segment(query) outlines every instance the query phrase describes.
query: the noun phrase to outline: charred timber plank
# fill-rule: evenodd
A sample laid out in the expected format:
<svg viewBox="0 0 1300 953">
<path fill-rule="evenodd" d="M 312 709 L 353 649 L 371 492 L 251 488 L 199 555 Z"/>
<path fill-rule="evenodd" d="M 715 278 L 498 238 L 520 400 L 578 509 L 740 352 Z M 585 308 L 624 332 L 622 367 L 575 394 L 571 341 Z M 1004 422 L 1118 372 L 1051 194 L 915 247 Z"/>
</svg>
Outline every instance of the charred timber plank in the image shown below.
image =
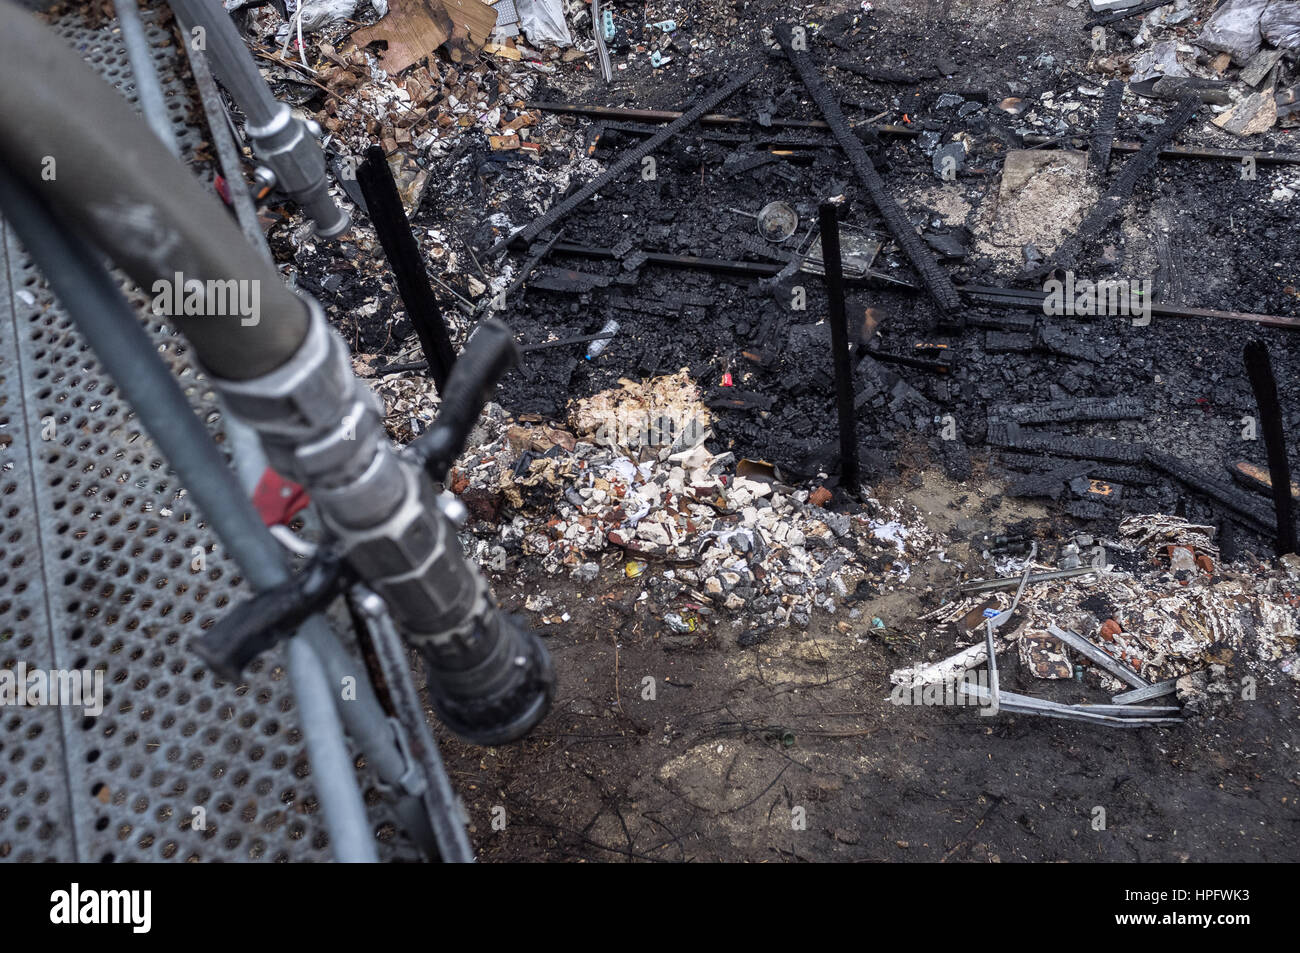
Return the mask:
<svg viewBox="0 0 1300 953">
<path fill-rule="evenodd" d="M 657 133 L 622 155 L 602 173 L 572 195 L 553 206 L 530 224 L 497 242 L 490 250 L 489 254 L 498 254 L 509 246 L 527 243 L 544 230 L 553 226 L 595 195 L 610 182 L 634 166 L 680 132 L 689 127 L 750 82 L 765 68 L 763 63 L 748 70 L 705 97 L 666 125 Z"/>
<path fill-rule="evenodd" d="M 994 330 L 987 330 L 985 334 L 984 348 L 989 354 L 1011 353 L 1031 353 L 1037 349 L 1033 335 L 1029 333 Z"/>
<path fill-rule="evenodd" d="M 1125 485 L 1149 486 L 1155 483 L 1156 479 L 1147 468 L 1139 466 L 1109 465 L 1097 464 L 1090 467 L 1087 475 L 1093 479 Z"/>
<path fill-rule="evenodd" d="M 1137 153 L 1125 163 L 1108 193 L 1126 198 L 1132 194 L 1140 180 L 1148 175 L 1156 166 L 1160 153 L 1187 124 L 1203 105 L 1194 96 L 1184 96 L 1163 124 L 1158 127 Z"/>
<path fill-rule="evenodd" d="M 832 347 L 832 361 L 835 379 L 840 447 L 840 473 L 845 490 L 853 495 L 859 492 L 860 480 L 859 452 L 854 407 L 853 373 L 851 365 L 838 225 L 835 205 L 824 201 L 819 207 L 819 228 L 823 251 Z"/>
<path fill-rule="evenodd" d="M 712 409 L 733 410 L 743 410 L 758 409 L 764 411 L 769 411 L 775 402 L 775 398 L 755 392 L 737 390 L 732 393 L 707 400 L 706 405 Z"/>
<path fill-rule="evenodd" d="M 857 352 L 857 396 L 854 408 L 861 410 L 868 401 L 879 395 L 886 396 L 886 405 L 891 412 L 909 410 L 923 418 L 933 419 L 937 414 L 937 408 L 932 402 L 898 375 L 862 352 Z"/>
<path fill-rule="evenodd" d="M 1155 299 L 1164 302 L 1178 304 L 1187 300 L 1185 285 L 1185 275 L 1186 269 L 1177 235 L 1171 236 L 1165 228 L 1157 230 L 1155 246 L 1157 265 Z"/>
<path fill-rule="evenodd" d="M 1105 174 L 1110 158 L 1125 87 L 1125 83 L 1115 79 L 1107 84 L 1092 137 L 1088 158 L 1090 170 L 1094 176 L 1100 178 Z"/>
<path fill-rule="evenodd" d="M 1145 14 L 1166 4 L 1169 0 L 1151 0 L 1140 5 L 1087 20 L 1086 25 L 1090 28 L 1106 25 L 1141 14 Z"/>
<path fill-rule="evenodd" d="M 1261 493 L 1271 498 L 1273 494 L 1273 488 L 1269 469 L 1245 460 L 1237 460 L 1230 466 L 1230 472 L 1235 481 L 1246 489 Z M 1293 499 L 1300 500 L 1300 485 L 1293 482 L 1291 486 L 1291 494 Z"/>
<path fill-rule="evenodd" d="M 1118 464 L 1104 464 L 1094 461 L 1082 461 L 1086 466 L 1085 475 L 1094 479 L 1126 485 L 1152 485 L 1157 479 L 1144 467 Z M 1010 451 L 999 451 L 997 462 L 1011 470 L 1038 472 L 1046 467 L 1058 467 L 1066 463 L 1065 460 L 1033 454 Z"/>
<path fill-rule="evenodd" d="M 928 68 L 912 71 L 870 64 L 870 63 L 840 60 L 831 64 L 836 68 L 845 70 L 874 82 L 907 85 L 914 85 L 929 80 L 938 78 L 940 74 L 936 69 Z"/>
<path fill-rule="evenodd" d="M 972 471 L 969 449 L 962 438 L 958 437 L 953 439 L 939 439 L 937 445 L 940 462 L 946 476 L 953 480 L 964 481 L 970 478 Z"/>
<path fill-rule="evenodd" d="M 356 178 L 365 198 L 369 216 L 394 275 L 400 297 L 440 393 L 445 387 L 456 359 L 456 352 L 451 342 L 448 327 L 432 291 L 424 259 L 405 212 L 396 184 L 382 148 L 371 145 L 358 169 Z"/>
<path fill-rule="evenodd" d="M 1058 326 L 1044 324 L 1038 327 L 1036 333 L 1036 344 L 1054 354 L 1098 364 L 1104 363 L 1114 356 L 1119 346 L 1115 344 L 1105 344 L 1095 336 L 1082 332 L 1073 332 Z"/>
<path fill-rule="evenodd" d="M 608 304 L 612 308 L 672 319 L 679 318 L 689 309 L 700 309 L 712 306 L 712 300 L 700 296 L 669 294 L 655 299 L 617 294 L 611 294 Z"/>
<path fill-rule="evenodd" d="M 1174 110 L 1124 165 L 1110 187 L 1084 219 L 1075 233 L 1063 242 L 1052 261 L 1034 270 L 1034 274 L 1043 275 L 1056 268 L 1071 268 L 1085 244 L 1098 237 L 1119 215 L 1141 179 L 1148 175 L 1158 162 L 1160 153 L 1191 119 L 1202 103 L 1195 97 L 1188 95 L 1181 98 Z"/>
<path fill-rule="evenodd" d="M 1108 398 L 1083 398 L 1043 402 L 999 405 L 989 408 L 989 417 L 1013 422 L 1024 425 L 1089 421 L 1113 421 L 1144 418 L 1146 414 L 1145 404 L 1141 400 L 1124 397 Z"/>
<path fill-rule="evenodd" d="M 530 249 L 530 256 L 521 267 L 519 272 L 511 283 L 504 291 L 501 300 L 506 300 L 520 289 L 532 273 L 552 251 L 563 235 L 563 229 L 559 229 L 545 241 L 536 242 Z"/>
<path fill-rule="evenodd" d="M 774 260 L 787 264 L 791 261 L 792 253 L 788 250 L 765 241 L 754 236 L 746 235 L 739 235 L 734 240 L 734 247 L 739 251 L 752 256 Z"/>
<path fill-rule="evenodd" d="M 1293 502 L 1290 491 L 1291 477 L 1286 448 L 1283 414 L 1278 398 L 1276 382 L 1268 350 L 1263 342 L 1257 340 L 1246 343 L 1243 356 L 1245 366 L 1260 413 L 1261 424 L 1270 470 L 1270 480 L 1274 499 L 1276 523 L 1276 554 L 1280 556 L 1296 552 L 1296 534 L 1293 516 Z"/>
<path fill-rule="evenodd" d="M 733 177 L 774 162 L 780 161 L 779 157 L 769 152 L 757 152 L 748 154 L 741 154 L 730 157 L 724 161 L 723 172 L 729 177 Z"/>
<path fill-rule="evenodd" d="M 1106 519 L 1113 515 L 1107 507 L 1092 501 L 1075 499 L 1067 502 L 1064 507 L 1065 511 L 1070 515 L 1080 520 L 1087 521 L 1098 521 Z"/>
<path fill-rule="evenodd" d="M 1064 434 L 1025 431 L 1013 423 L 989 421 L 987 441 L 992 446 L 1021 451 L 1077 459 L 1124 463 L 1136 463 L 1144 460 L 1144 447 L 1131 442 L 1101 438 L 1080 437 Z"/>
<path fill-rule="evenodd" d="M 971 326 L 995 332 L 1008 333 L 1032 334 L 1037 324 L 1037 318 L 1031 314 L 1021 314 L 1013 313 L 1001 315 L 994 315 L 978 312 L 972 312 L 968 317 L 967 323 Z M 1041 301 L 1036 309 L 1030 304 L 1024 306 L 1025 310 L 1037 310 L 1041 312 Z"/>
<path fill-rule="evenodd" d="M 920 239 L 911 223 L 903 211 L 888 193 L 864 146 L 854 133 L 831 91 L 822 79 L 808 53 L 794 48 L 790 25 L 780 24 L 773 29 L 775 35 L 854 169 L 892 234 L 920 276 L 928 292 L 945 315 L 953 314 L 961 308 L 961 301 L 949 277 L 930 250 Z"/>
<path fill-rule="evenodd" d="M 1144 458 L 1147 463 L 1188 487 L 1213 500 L 1250 523 L 1257 531 L 1270 532 L 1275 529 L 1274 521 L 1257 509 L 1251 500 L 1239 491 L 1216 480 L 1203 471 L 1197 469 L 1170 455 L 1147 449 Z"/>
<path fill-rule="evenodd" d="M 1055 466 L 1051 470 L 1018 476 L 1009 483 L 1007 490 L 1008 495 L 1019 497 L 1044 497 L 1056 500 L 1064 494 L 1070 481 L 1078 477 L 1087 475 L 1090 465 L 1089 461 L 1072 461 Z"/>
</svg>

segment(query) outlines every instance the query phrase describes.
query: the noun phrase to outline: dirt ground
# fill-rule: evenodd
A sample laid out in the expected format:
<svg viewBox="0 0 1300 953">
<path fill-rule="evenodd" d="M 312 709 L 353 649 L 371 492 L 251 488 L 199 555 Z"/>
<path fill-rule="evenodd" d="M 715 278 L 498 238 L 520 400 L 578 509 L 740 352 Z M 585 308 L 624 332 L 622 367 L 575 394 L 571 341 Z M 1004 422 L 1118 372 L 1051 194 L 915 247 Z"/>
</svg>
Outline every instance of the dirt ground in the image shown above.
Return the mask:
<svg viewBox="0 0 1300 953">
<path fill-rule="evenodd" d="M 1261 686 L 1256 699 L 1170 729 L 1111 730 L 1018 715 L 983 717 L 973 708 L 898 707 L 889 701 L 888 672 L 933 649 L 945 655 L 952 646 L 918 643 L 910 620 L 955 578 L 953 566 L 936 560 L 916 568 L 906 585 L 863 602 L 862 617 L 886 621 L 885 631 L 818 612 L 807 630 L 781 629 L 756 646 L 743 649 L 725 621 L 685 642 L 664 634 L 639 581 L 625 578 L 620 560 L 609 556 L 597 581 L 586 586 L 509 572 L 493 580 L 508 607 L 520 610 L 529 596 L 543 591 L 570 614 L 569 622 L 543 628 L 560 676 L 554 711 L 528 739 L 515 746 L 483 750 L 443 738 L 450 773 L 467 804 L 475 846 L 484 861 L 1128 861 L 1291 861 L 1300 849 L 1296 705 L 1290 688 Z M 931 527 L 947 531 L 968 517 L 996 526 L 1041 517 L 1042 511 L 1002 497 L 989 481 L 956 487 L 931 470 L 878 493 L 900 495 L 927 513 Z M 1007 658 L 1003 686 L 1016 690 L 1016 664 Z"/>
</svg>

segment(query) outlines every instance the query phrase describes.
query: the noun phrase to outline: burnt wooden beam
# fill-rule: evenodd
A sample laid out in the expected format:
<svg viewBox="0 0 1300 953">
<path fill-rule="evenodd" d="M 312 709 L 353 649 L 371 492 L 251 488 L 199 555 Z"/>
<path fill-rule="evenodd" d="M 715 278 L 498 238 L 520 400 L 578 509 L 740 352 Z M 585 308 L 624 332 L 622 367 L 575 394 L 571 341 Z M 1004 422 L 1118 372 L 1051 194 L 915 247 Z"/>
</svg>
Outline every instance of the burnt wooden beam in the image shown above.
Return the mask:
<svg viewBox="0 0 1300 953">
<path fill-rule="evenodd" d="M 1245 460 L 1237 460 L 1230 467 L 1230 472 L 1236 482 L 1246 488 L 1271 497 L 1273 492 L 1273 486 L 1269 469 Z M 1293 498 L 1300 502 L 1300 486 L 1293 481 L 1290 492 Z"/>
<path fill-rule="evenodd" d="M 1090 28 L 1108 25 L 1118 21 L 1149 12 L 1169 3 L 1171 0 L 1150 0 L 1139 5 L 1100 16 L 1091 18 L 1086 21 L 1086 25 Z"/>
<path fill-rule="evenodd" d="M 1084 245 L 1097 238 L 1119 215 L 1141 179 L 1150 173 L 1157 163 L 1160 152 L 1187 123 L 1202 106 L 1198 99 L 1189 95 L 1182 98 L 1163 124 L 1154 131 L 1138 152 L 1128 159 L 1107 190 L 1099 199 L 1075 232 L 1067 237 L 1058 249 L 1051 261 L 1031 271 L 1031 275 L 1042 276 L 1056 269 L 1067 269 L 1073 266 Z"/>
<path fill-rule="evenodd" d="M 1043 402 L 994 405 L 988 408 L 988 417 L 1013 422 L 1022 425 L 1050 424 L 1089 421 L 1112 421 L 1136 419 L 1143 419 L 1147 412 L 1145 403 L 1138 398 L 1122 397 L 1089 397 Z"/>
<path fill-rule="evenodd" d="M 986 442 L 990 446 L 1029 453 L 1091 461 L 1131 464 L 1142 462 L 1145 458 L 1144 447 L 1131 441 L 1094 437 L 1084 437 L 1061 433 L 1025 430 L 1017 424 L 1004 421 L 989 420 Z"/>
<path fill-rule="evenodd" d="M 1275 527 L 1267 514 L 1261 513 L 1250 499 L 1235 488 L 1224 484 L 1202 471 L 1171 455 L 1147 449 L 1143 455 L 1144 462 L 1217 503 L 1239 517 L 1260 532 L 1267 532 Z"/>
<path fill-rule="evenodd" d="M 914 85 L 941 77 L 939 71 L 933 68 L 924 68 L 917 70 L 908 70 L 862 62 L 840 59 L 831 64 L 836 68 L 847 71 L 873 82 L 906 85 Z"/>
<path fill-rule="evenodd" d="M 518 274 L 504 290 L 499 300 L 505 302 L 522 287 L 536 268 L 542 263 L 555 247 L 564 234 L 564 230 L 560 229 L 543 242 L 539 242 L 530 248 L 530 255 L 520 268 Z"/>
<path fill-rule="evenodd" d="M 840 446 L 841 481 L 845 491 L 856 495 L 859 489 L 860 474 L 853 379 L 850 358 L 844 287 L 836 205 L 825 201 L 819 208 L 819 224 L 825 279 L 828 297 L 833 366 L 835 382 Z"/>
<path fill-rule="evenodd" d="M 926 289 L 945 316 L 954 315 L 961 307 L 961 300 L 947 273 L 939 264 L 932 251 L 922 242 L 908 217 L 886 190 L 885 185 L 862 143 L 855 134 L 834 96 L 822 78 L 807 51 L 794 46 L 791 27 L 787 24 L 779 24 L 773 29 L 776 37 L 809 93 L 896 241 L 920 276 Z"/>
<path fill-rule="evenodd" d="M 1286 448 L 1283 416 L 1269 354 L 1265 345 L 1259 341 L 1251 341 L 1244 347 L 1243 360 L 1259 410 L 1261 421 L 1260 427 L 1266 447 L 1276 519 L 1275 551 L 1278 556 L 1296 552 L 1296 535 L 1293 514 L 1290 468 Z"/>
<path fill-rule="evenodd" d="M 510 246 L 528 245 L 540 233 L 557 224 L 579 206 L 585 203 L 609 183 L 636 165 L 673 137 L 695 123 L 754 79 L 765 68 L 763 63 L 748 70 L 703 98 L 651 137 L 624 153 L 601 174 L 596 177 L 572 195 L 553 206 L 530 224 L 501 239 L 489 249 L 489 254 L 498 254 Z"/>
<path fill-rule="evenodd" d="M 434 297 L 422 255 L 409 223 L 383 149 L 372 144 L 357 171 L 357 181 L 366 200 L 367 211 L 395 277 L 399 294 L 418 339 L 439 392 L 443 391 L 456 357 L 445 321 Z"/>
<path fill-rule="evenodd" d="M 1093 175 L 1099 179 L 1105 175 L 1109 161 L 1116 132 L 1118 119 L 1126 83 L 1115 79 L 1107 84 L 1094 129 L 1088 153 L 1089 168 Z"/>
</svg>

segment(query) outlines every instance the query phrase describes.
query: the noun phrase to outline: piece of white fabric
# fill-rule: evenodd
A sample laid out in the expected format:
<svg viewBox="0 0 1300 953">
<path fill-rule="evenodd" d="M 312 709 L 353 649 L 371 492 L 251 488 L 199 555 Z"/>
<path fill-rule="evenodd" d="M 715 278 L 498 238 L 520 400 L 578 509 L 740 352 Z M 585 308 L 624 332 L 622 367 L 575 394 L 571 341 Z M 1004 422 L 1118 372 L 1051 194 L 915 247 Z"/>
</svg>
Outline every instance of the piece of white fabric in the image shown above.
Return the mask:
<svg viewBox="0 0 1300 953">
<path fill-rule="evenodd" d="M 538 46 L 550 43 L 560 46 L 572 45 L 572 40 L 564 16 L 562 0 L 515 0 L 521 27 L 531 44 Z"/>
</svg>

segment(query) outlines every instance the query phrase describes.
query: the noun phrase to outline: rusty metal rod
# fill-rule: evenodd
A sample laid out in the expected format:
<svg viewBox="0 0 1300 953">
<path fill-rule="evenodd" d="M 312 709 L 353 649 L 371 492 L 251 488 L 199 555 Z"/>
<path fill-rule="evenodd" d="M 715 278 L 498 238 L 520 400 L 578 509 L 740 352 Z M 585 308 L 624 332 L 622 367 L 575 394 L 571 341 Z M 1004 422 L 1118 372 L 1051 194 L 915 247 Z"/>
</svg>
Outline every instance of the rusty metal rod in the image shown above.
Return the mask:
<svg viewBox="0 0 1300 953">
<path fill-rule="evenodd" d="M 1009 310 L 1022 310 L 1041 313 L 1047 293 L 1036 290 L 973 285 L 958 285 L 958 290 L 974 302 L 983 306 L 1001 308 Z M 1170 317 L 1249 321 L 1263 325 L 1300 331 L 1300 318 L 1284 316 L 1167 305 L 1152 303 L 1151 314 Z"/>
<path fill-rule="evenodd" d="M 1226 149 L 1195 146 L 1169 145 L 1159 151 L 1160 159 L 1189 159 L 1238 161 L 1252 157 L 1257 163 L 1300 165 L 1300 154 L 1265 150 Z M 556 113 L 608 119 L 653 122 L 669 122 L 683 115 L 677 111 L 593 106 L 547 102 L 530 102 L 526 108 Z M 904 125 L 892 124 L 867 124 L 878 134 L 909 138 L 918 137 L 924 130 Z M 700 118 L 701 125 L 726 126 L 740 126 L 754 124 L 754 120 L 743 117 L 712 113 Z M 1079 148 L 1087 148 L 1087 140 L 1082 137 L 1051 137 L 1030 134 L 1023 137 L 1025 145 L 1042 146 L 1072 140 Z M 772 119 L 772 128 L 801 128 L 825 130 L 830 127 L 822 120 Z M 1142 142 L 1127 140 L 1115 140 L 1111 148 L 1112 152 L 1133 153 L 1142 149 Z"/>
<path fill-rule="evenodd" d="M 678 111 L 622 107 L 592 106 L 542 101 L 527 103 L 526 108 L 561 114 L 578 115 L 594 118 L 654 122 L 668 122 L 679 118 L 684 114 Z M 750 124 L 753 120 L 747 118 L 715 113 L 708 113 L 699 119 L 700 125 L 725 126 Z M 773 119 L 770 124 L 773 128 L 794 128 L 829 129 L 828 125 L 822 120 Z"/>
<path fill-rule="evenodd" d="M 735 260 L 648 252 L 644 253 L 645 264 L 667 267 L 682 267 L 761 277 L 769 277 L 778 273 L 785 266 L 766 262 Z M 981 306 L 1040 312 L 1047 293 L 1038 290 L 972 285 L 956 285 L 962 295 Z M 1151 314 L 1169 317 L 1244 321 L 1293 330 L 1300 330 L 1300 318 L 1286 316 L 1167 305 L 1152 303 Z M 619 257 L 612 248 L 561 242 L 552 247 L 553 253 L 608 260 Z M 875 279 L 909 290 L 922 290 L 910 282 L 873 269 L 868 271 L 864 279 L 845 279 L 847 283 Z"/>
</svg>

